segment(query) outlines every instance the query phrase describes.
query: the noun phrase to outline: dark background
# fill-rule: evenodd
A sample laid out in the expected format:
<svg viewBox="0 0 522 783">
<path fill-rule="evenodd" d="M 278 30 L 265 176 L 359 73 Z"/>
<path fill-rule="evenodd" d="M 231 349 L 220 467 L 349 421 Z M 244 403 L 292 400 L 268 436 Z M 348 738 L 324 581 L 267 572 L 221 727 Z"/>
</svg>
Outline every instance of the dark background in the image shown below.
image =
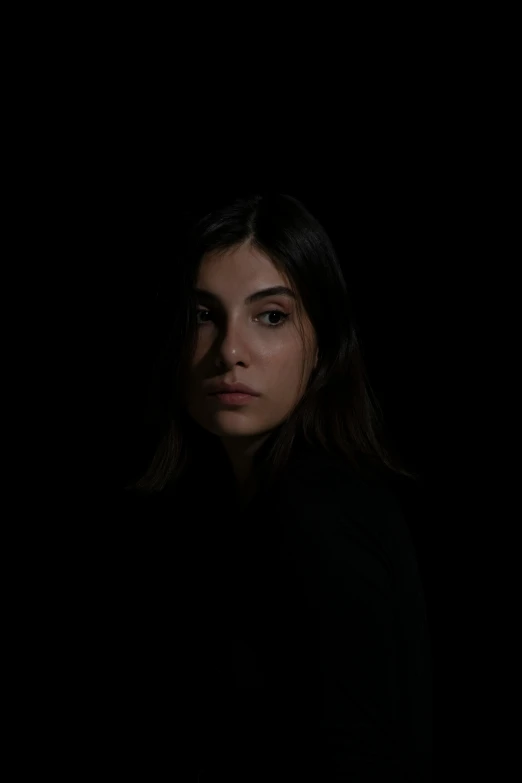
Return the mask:
<svg viewBox="0 0 522 783">
<path fill-rule="evenodd" d="M 221 124 L 207 107 L 210 89 L 197 96 L 207 115 L 189 142 L 179 134 L 191 111 L 173 111 L 170 94 L 155 95 L 151 80 L 142 76 L 128 83 L 129 111 L 121 109 L 124 80 L 109 81 L 103 68 L 104 102 L 98 89 L 86 93 L 62 56 L 57 59 L 60 77 L 53 85 L 44 68 L 31 68 L 30 82 L 43 81 L 42 97 L 35 106 L 20 89 L 20 103 L 30 106 L 31 118 L 10 116 L 20 124 L 21 150 L 5 149 L 18 181 L 8 200 L 22 215 L 14 264 L 40 302 L 21 359 L 29 371 L 21 418 L 30 435 L 21 437 L 22 457 L 14 461 L 25 487 L 13 496 L 19 549 L 6 549 L 6 558 L 16 566 L 12 590 L 29 597 L 17 614 L 17 628 L 11 639 L 25 664 L 16 685 L 30 683 L 31 715 L 39 730 L 50 723 L 48 704 L 56 704 L 56 680 L 49 676 L 69 654 L 70 620 L 78 615 L 76 593 L 93 561 L 107 553 L 105 533 L 118 527 L 110 506 L 100 501 L 98 490 L 120 486 L 146 463 L 147 437 L 142 420 L 151 342 L 150 322 L 160 267 L 173 259 L 179 214 L 239 176 L 230 169 L 263 167 L 261 152 L 267 152 L 269 187 L 297 196 L 325 223 L 356 291 L 361 334 L 372 381 L 397 444 L 411 465 L 422 472 L 425 482 L 405 500 L 425 582 L 433 644 L 441 669 L 446 645 L 448 666 L 439 680 L 442 728 L 456 755 L 463 745 L 466 770 L 475 757 L 484 769 L 484 750 L 492 745 L 491 728 L 502 727 L 502 745 L 494 760 L 506 757 L 503 701 L 512 688 L 510 659 L 517 607 L 505 609 L 518 575 L 515 519 L 507 495 L 516 466 L 515 390 L 506 374 L 518 365 L 518 353 L 502 354 L 511 331 L 496 315 L 519 312 L 507 297 L 516 291 L 517 256 L 504 237 L 515 227 L 513 189 L 516 178 L 509 136 L 513 131 L 510 47 L 497 59 L 493 27 L 486 35 L 470 33 L 469 20 L 458 30 L 450 19 L 441 22 L 454 37 L 462 68 L 448 61 L 444 35 L 428 53 L 429 69 L 420 57 L 405 55 L 405 78 L 396 77 L 395 61 L 401 49 L 392 35 L 393 57 L 382 60 L 374 85 L 361 84 L 368 106 L 353 101 L 353 79 L 342 71 L 336 108 L 348 118 L 331 141 L 339 119 L 320 98 L 327 80 L 315 83 L 308 100 L 281 115 L 268 99 L 260 112 L 266 123 L 256 141 L 229 99 L 221 142 Z M 5 289 L 6 303 L 16 305 L 10 339 L 25 331 L 32 309 L 23 286 Z M 49 689 L 49 698 L 34 706 L 33 681 Z M 305 127 L 318 106 L 322 137 Z M 425 51 L 425 29 L 405 34 Z M 57 757 L 63 754 L 62 734 L 53 733 Z M 366 70 L 372 57 L 366 51 L 355 76 Z M 463 43 L 473 42 L 480 53 L 470 55 Z M 71 89 L 61 87 L 63 75 L 72 78 Z M 383 101 L 380 88 L 385 81 L 390 100 Z M 74 672 L 74 683 L 83 678 L 84 667 Z M 490 693 L 495 706 L 483 713 Z M 87 77 L 92 74 L 90 57 L 85 59 Z M 58 634 L 48 620 L 54 610 Z"/>
</svg>

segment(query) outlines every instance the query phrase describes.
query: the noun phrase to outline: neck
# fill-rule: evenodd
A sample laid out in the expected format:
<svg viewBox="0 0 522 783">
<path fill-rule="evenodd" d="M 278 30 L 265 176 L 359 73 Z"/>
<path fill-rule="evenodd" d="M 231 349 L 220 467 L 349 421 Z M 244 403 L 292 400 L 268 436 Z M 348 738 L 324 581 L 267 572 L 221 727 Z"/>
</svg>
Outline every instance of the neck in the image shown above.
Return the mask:
<svg viewBox="0 0 522 783">
<path fill-rule="evenodd" d="M 269 436 L 265 435 L 259 438 L 255 437 L 240 439 L 222 439 L 222 444 L 230 462 L 238 487 L 238 497 L 245 498 L 247 502 L 255 491 L 256 487 L 256 480 L 253 469 L 253 463 L 254 455 Z"/>
</svg>

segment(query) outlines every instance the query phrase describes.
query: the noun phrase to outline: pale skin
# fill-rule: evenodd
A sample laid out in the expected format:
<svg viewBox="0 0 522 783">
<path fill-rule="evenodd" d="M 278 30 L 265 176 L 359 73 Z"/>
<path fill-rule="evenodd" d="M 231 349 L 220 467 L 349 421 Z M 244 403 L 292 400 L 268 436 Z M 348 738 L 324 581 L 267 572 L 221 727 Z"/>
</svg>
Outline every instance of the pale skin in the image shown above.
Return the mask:
<svg viewBox="0 0 522 783">
<path fill-rule="evenodd" d="M 201 260 L 196 287 L 215 294 L 215 300 L 202 296 L 198 301 L 198 339 L 186 388 L 187 409 L 191 417 L 207 431 L 219 437 L 230 460 L 238 485 L 239 498 L 246 503 L 255 489 L 255 477 L 252 472 L 252 457 L 274 429 L 286 419 L 302 396 L 318 358 L 316 338 L 312 324 L 304 311 L 302 317 L 305 339 L 304 346 L 298 328 L 297 302 L 290 296 L 281 294 L 268 296 L 253 303 L 244 302 L 253 293 L 276 286 L 287 286 L 298 296 L 296 289 L 287 278 L 283 277 L 269 258 L 247 242 L 222 254 L 208 254 Z M 244 406 L 228 407 L 221 405 L 207 393 L 208 385 L 219 381 L 245 383 L 261 395 Z"/>
</svg>

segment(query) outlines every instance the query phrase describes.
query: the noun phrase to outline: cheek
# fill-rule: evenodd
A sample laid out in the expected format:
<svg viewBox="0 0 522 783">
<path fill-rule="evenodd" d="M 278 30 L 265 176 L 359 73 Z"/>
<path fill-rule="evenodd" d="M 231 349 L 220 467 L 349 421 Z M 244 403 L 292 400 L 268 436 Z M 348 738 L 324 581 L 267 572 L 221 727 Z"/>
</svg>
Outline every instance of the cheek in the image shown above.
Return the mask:
<svg viewBox="0 0 522 783">
<path fill-rule="evenodd" d="M 206 352 L 206 351 L 203 347 L 201 340 L 199 340 L 195 347 L 195 349 L 190 361 L 191 368 L 194 368 L 200 361 Z"/>
<path fill-rule="evenodd" d="M 301 351 L 294 348 L 292 351 L 287 351 L 283 352 L 277 357 L 273 356 L 266 364 L 266 376 L 274 393 L 274 397 L 279 399 L 286 404 L 294 401 L 295 395 L 300 393 L 300 389 L 303 357 Z"/>
</svg>

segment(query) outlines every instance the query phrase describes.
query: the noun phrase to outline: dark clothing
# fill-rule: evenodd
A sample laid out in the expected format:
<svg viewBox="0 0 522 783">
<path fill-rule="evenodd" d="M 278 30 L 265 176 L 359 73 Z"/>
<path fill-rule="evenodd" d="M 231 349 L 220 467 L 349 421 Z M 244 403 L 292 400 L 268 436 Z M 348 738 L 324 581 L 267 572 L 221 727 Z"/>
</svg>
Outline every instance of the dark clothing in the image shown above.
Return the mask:
<svg viewBox="0 0 522 783">
<path fill-rule="evenodd" d="M 161 498 L 126 498 L 114 507 L 119 510 L 117 530 L 107 518 L 103 548 L 90 541 L 94 557 L 83 605 L 88 628 L 83 640 L 85 700 L 92 717 L 90 740 L 93 752 L 109 749 L 113 763 L 107 768 L 117 772 L 118 760 L 125 759 L 129 769 L 166 770 L 157 780 L 174 778 L 204 782 L 300 781 L 373 781 L 425 783 L 431 779 L 432 731 L 432 659 L 425 601 L 414 547 L 405 521 L 391 491 L 363 479 L 339 459 L 310 451 L 293 460 L 283 482 L 273 491 L 256 498 L 242 514 L 203 482 L 191 503 L 165 495 Z"/>
</svg>

